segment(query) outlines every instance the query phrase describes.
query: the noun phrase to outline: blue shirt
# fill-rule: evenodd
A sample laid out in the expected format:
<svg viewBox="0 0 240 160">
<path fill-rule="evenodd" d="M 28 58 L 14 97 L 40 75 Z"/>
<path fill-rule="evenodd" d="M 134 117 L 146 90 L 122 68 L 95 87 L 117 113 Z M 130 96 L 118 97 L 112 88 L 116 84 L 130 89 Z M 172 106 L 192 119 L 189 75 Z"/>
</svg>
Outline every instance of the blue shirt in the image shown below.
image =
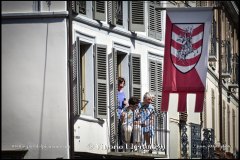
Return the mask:
<svg viewBox="0 0 240 160">
<path fill-rule="evenodd" d="M 120 116 L 123 108 L 124 108 L 123 104 L 125 96 L 124 92 L 123 91 L 119 91 L 118 94 L 118 106 L 117 115 L 119 120 L 120 118 Z"/>
<path fill-rule="evenodd" d="M 143 132 L 147 132 L 151 131 L 153 135 L 153 131 L 154 127 L 153 124 L 150 124 L 150 120 L 151 116 L 154 116 L 154 107 L 150 104 L 147 106 L 142 106 L 142 105 L 141 103 L 141 108 L 139 110 L 141 119 L 141 123 L 146 125 L 144 126 L 146 127 L 142 127 L 143 131 Z"/>
</svg>

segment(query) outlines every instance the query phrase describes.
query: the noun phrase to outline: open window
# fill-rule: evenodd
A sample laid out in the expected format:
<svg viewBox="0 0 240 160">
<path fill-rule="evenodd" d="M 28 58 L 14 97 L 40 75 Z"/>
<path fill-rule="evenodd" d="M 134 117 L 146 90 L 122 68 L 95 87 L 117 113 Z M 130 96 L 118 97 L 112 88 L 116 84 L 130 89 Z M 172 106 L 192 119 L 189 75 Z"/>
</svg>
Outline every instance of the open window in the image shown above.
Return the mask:
<svg viewBox="0 0 240 160">
<path fill-rule="evenodd" d="M 71 100 L 73 104 L 74 108 L 74 113 L 75 117 L 80 115 L 81 114 L 87 115 L 90 116 L 94 116 L 94 97 L 95 99 L 94 90 L 94 78 L 94 69 L 93 48 L 93 44 L 82 41 L 78 36 L 73 47 L 73 53 L 70 63 L 71 61 L 71 82 L 72 86 L 71 91 Z"/>
<path fill-rule="evenodd" d="M 85 41 L 80 41 L 79 48 L 79 76 L 80 80 L 79 78 L 80 104 L 81 114 L 92 116 L 93 116 L 94 108 L 94 85 L 91 84 L 94 84 L 94 66 L 93 61 L 94 63 L 93 56 L 93 49 L 92 44 L 84 42 Z"/>
<path fill-rule="evenodd" d="M 107 2 L 108 16 L 108 23 L 109 23 L 116 26 L 117 25 L 123 25 L 123 1 L 109 1 Z"/>
<path fill-rule="evenodd" d="M 71 2 L 72 4 L 72 9 L 73 13 L 83 15 L 81 16 L 85 16 L 89 18 L 92 18 L 92 11 L 93 13 L 92 8 L 92 1 L 73 1 Z"/>
<path fill-rule="evenodd" d="M 112 53 L 108 55 L 109 61 L 109 81 L 110 89 L 109 87 L 110 101 L 110 105 L 112 106 L 116 106 L 117 104 L 117 98 L 114 97 L 117 97 L 118 81 L 118 77 L 123 77 L 126 81 L 126 85 L 123 89 L 126 97 L 129 97 L 129 74 L 128 57 L 128 53 L 113 48 Z"/>
<path fill-rule="evenodd" d="M 110 127 L 110 144 L 112 145 L 116 145 L 118 141 L 115 136 L 118 134 L 118 130 L 117 125 L 118 127 L 118 121 L 116 113 L 117 105 L 118 81 L 118 77 L 124 77 L 126 81 L 126 85 L 124 88 L 124 92 L 126 97 L 128 97 L 129 93 L 129 75 L 128 58 L 128 54 L 125 52 L 123 52 L 114 48 L 113 47 L 112 54 L 111 52 L 108 56 L 108 62 L 109 82 L 109 107 L 110 115 L 109 113 Z"/>
</svg>

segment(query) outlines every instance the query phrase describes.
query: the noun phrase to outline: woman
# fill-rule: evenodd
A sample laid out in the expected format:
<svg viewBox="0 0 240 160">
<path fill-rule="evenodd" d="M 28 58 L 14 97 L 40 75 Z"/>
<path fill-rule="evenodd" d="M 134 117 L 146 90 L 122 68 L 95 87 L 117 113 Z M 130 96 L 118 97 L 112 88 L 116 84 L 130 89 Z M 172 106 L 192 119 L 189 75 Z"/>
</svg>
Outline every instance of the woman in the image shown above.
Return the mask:
<svg viewBox="0 0 240 160">
<path fill-rule="evenodd" d="M 146 142 L 147 147 L 149 147 L 150 143 L 150 137 L 151 139 L 154 133 L 154 115 L 154 108 L 151 103 L 152 103 L 153 97 L 153 95 L 151 93 L 147 92 L 144 94 L 143 101 L 140 105 L 140 109 L 139 110 L 141 118 L 142 131 L 144 136 L 144 139 L 143 144 L 145 140 Z M 148 151 L 151 152 L 151 150 Z"/>
</svg>

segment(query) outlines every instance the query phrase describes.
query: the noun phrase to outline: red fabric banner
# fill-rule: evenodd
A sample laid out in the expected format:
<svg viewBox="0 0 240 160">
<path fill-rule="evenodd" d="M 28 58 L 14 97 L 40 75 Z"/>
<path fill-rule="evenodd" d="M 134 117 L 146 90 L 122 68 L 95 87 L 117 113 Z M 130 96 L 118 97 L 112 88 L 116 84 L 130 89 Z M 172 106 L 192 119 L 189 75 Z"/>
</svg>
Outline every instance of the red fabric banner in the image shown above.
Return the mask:
<svg viewBox="0 0 240 160">
<path fill-rule="evenodd" d="M 163 87 L 162 104 L 161 111 L 168 111 L 169 105 L 169 93 L 178 93 L 178 112 L 185 112 L 187 104 L 186 102 L 188 93 L 196 93 L 195 112 L 202 112 L 204 97 L 208 60 L 208 44 L 209 40 L 210 30 L 212 19 L 212 9 L 208 8 L 204 9 L 203 8 L 187 9 L 189 8 L 181 9 L 177 8 L 175 9 L 167 9 L 166 20 L 165 50 L 164 55 Z"/>
</svg>

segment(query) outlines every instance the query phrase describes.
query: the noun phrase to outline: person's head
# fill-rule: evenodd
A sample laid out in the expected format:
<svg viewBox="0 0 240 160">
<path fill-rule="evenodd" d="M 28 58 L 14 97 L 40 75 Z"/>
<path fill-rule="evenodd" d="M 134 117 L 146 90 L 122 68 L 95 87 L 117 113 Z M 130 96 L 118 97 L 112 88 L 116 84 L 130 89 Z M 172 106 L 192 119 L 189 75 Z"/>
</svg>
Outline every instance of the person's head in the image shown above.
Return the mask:
<svg viewBox="0 0 240 160">
<path fill-rule="evenodd" d="M 139 103 L 139 99 L 136 97 L 131 97 L 128 102 L 130 108 L 132 109 L 136 109 L 137 108 Z"/>
<path fill-rule="evenodd" d="M 119 77 L 118 80 L 118 90 L 121 90 L 125 85 L 125 79 L 121 77 Z"/>
<path fill-rule="evenodd" d="M 144 103 L 149 104 L 152 102 L 154 97 L 151 93 L 147 92 L 146 92 L 143 97 L 143 99 Z"/>
</svg>

